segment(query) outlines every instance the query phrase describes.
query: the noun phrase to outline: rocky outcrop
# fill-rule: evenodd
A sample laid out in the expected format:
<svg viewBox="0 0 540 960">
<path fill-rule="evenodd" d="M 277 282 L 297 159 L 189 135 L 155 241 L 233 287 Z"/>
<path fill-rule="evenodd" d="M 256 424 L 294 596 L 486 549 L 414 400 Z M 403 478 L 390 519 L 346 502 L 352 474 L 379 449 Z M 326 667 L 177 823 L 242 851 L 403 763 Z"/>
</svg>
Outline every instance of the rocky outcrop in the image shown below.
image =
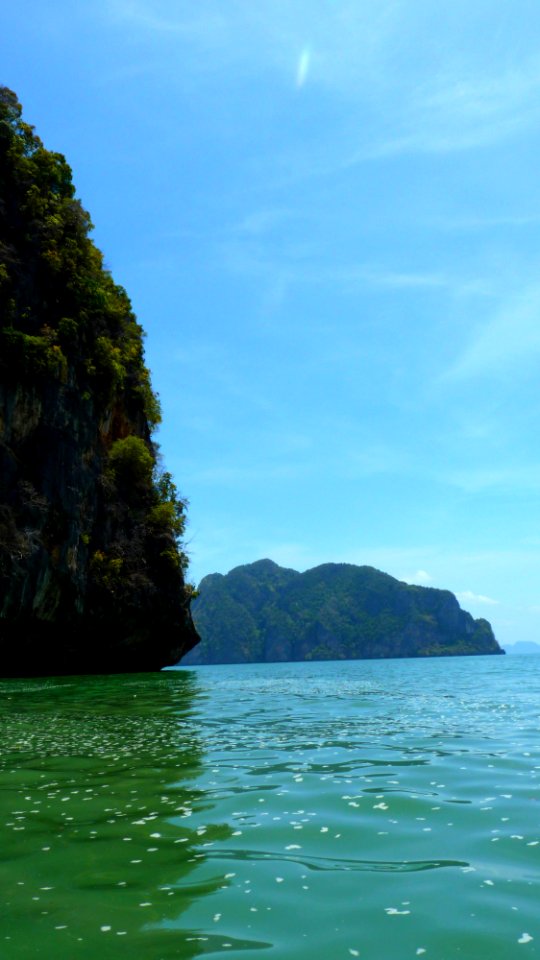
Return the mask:
<svg viewBox="0 0 540 960">
<path fill-rule="evenodd" d="M 169 474 L 160 472 L 152 431 L 159 419 L 159 407 L 144 360 L 143 335 L 125 291 L 114 283 L 89 235 L 91 221 L 74 196 L 70 169 L 61 155 L 47 151 L 22 117 L 14 93 L 0 87 L 0 675 L 16 675 L 156 670 L 175 662 L 199 640 L 190 615 L 191 588 L 185 582 L 186 559 L 181 543 L 186 507 Z"/>
<path fill-rule="evenodd" d="M 282 568 L 268 559 L 232 569 L 227 575 L 213 574 L 202 579 L 193 609 L 194 620 L 202 639 L 201 644 L 182 660 L 182 664 L 288 661 L 503 654 L 487 621 L 474 618 L 461 608 L 455 596 L 449 591 L 409 585 L 371 567 L 346 564 L 325 564 L 302 573 Z"/>
</svg>

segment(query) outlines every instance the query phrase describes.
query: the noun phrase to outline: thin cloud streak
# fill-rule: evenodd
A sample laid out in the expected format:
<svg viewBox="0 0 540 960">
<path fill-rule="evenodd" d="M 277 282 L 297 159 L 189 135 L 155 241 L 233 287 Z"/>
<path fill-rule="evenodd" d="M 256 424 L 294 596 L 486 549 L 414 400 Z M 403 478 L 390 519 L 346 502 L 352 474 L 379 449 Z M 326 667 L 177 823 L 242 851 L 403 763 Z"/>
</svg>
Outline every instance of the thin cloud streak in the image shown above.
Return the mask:
<svg viewBox="0 0 540 960">
<path fill-rule="evenodd" d="M 296 84 L 297 88 L 302 88 L 306 82 L 309 73 L 311 58 L 311 52 L 309 47 L 305 47 L 302 51 L 298 61 L 296 77 Z"/>
<path fill-rule="evenodd" d="M 210 0 L 194 8 L 190 5 L 142 0 L 115 0 L 101 7 L 102 15 L 116 23 L 129 25 L 147 34 L 171 35 L 183 43 L 191 65 L 214 74 L 235 64 L 247 65 L 259 75 L 270 68 L 284 78 L 290 74 L 291 60 L 296 58 L 296 84 L 300 89 L 310 75 L 310 83 L 341 100 L 371 107 L 370 137 L 350 152 L 347 163 L 408 152 L 449 152 L 485 146 L 506 138 L 537 123 L 540 117 L 540 74 L 536 55 L 508 63 L 504 72 L 493 73 L 464 51 L 457 67 L 452 31 L 438 46 L 438 60 L 428 57 L 414 58 L 406 40 L 420 42 L 429 19 L 412 11 L 407 3 L 343 3 L 338 10 L 328 10 L 324 4 L 299 3 L 294 6 L 275 0 L 262 6 L 233 0 L 225 8 Z M 317 51 L 317 69 L 311 78 L 312 46 L 305 43 L 305 22 L 309 22 L 314 47 Z M 391 136 L 381 137 L 381 129 L 392 130 Z M 340 137 L 336 157 L 344 143 Z"/>
<path fill-rule="evenodd" d="M 364 145 L 347 160 L 350 166 L 369 160 L 414 153 L 449 153 L 488 147 L 538 125 L 540 118 L 540 73 L 536 60 L 529 64 L 516 65 L 503 75 L 487 75 L 477 71 L 468 75 L 449 74 L 438 80 L 431 77 L 413 88 L 409 95 L 405 90 L 398 114 L 393 115 L 390 104 L 383 104 L 387 119 L 395 121 L 395 133 L 391 137 Z"/>
<path fill-rule="evenodd" d="M 433 582 L 433 578 L 427 571 L 420 569 L 413 574 L 403 575 L 398 578 L 402 581 L 411 585 L 427 586 Z"/>
<path fill-rule="evenodd" d="M 228 241 L 217 245 L 214 262 L 233 272 L 256 276 L 281 277 L 285 282 L 317 285 L 326 284 L 337 284 L 353 287 L 375 287 L 399 289 L 428 290 L 446 289 L 457 294 L 478 293 L 477 287 L 471 288 L 470 283 L 438 272 L 422 272 L 394 270 L 369 263 L 335 263 L 321 262 L 321 247 L 315 243 L 305 242 L 301 244 L 281 243 L 279 254 L 271 242 L 265 243 L 263 238 L 239 240 L 232 235 Z M 262 226 L 244 232 L 256 234 L 264 232 Z M 256 223 L 258 218 L 245 218 L 249 223 L 252 219 Z"/>
<path fill-rule="evenodd" d="M 257 466 L 227 465 L 212 466 L 201 470 L 195 469 L 191 474 L 189 470 L 185 471 L 184 482 L 195 486 L 195 484 L 239 488 L 251 486 L 255 482 L 268 481 L 279 482 L 288 481 L 302 477 L 311 472 L 311 468 L 289 462 L 274 464 L 261 464 Z"/>
<path fill-rule="evenodd" d="M 540 285 L 536 284 L 528 287 L 517 295 L 508 298 L 491 319 L 480 327 L 469 344 L 455 362 L 442 376 L 441 381 L 460 381 L 483 376 L 493 376 L 508 372 L 513 372 L 518 365 L 529 366 L 540 353 L 540 325 L 538 321 L 540 314 Z"/>
<path fill-rule="evenodd" d="M 500 601 L 481 594 L 476 594 L 469 590 L 456 592 L 456 596 L 460 603 L 471 603 L 494 606 L 499 605 Z"/>
<path fill-rule="evenodd" d="M 490 491 L 515 495 L 518 492 L 531 492 L 536 493 L 540 491 L 540 465 L 530 466 L 525 465 L 511 468 L 485 467 L 458 470 L 439 475 L 439 480 L 444 483 L 458 488 L 469 494 L 477 494 Z"/>
</svg>

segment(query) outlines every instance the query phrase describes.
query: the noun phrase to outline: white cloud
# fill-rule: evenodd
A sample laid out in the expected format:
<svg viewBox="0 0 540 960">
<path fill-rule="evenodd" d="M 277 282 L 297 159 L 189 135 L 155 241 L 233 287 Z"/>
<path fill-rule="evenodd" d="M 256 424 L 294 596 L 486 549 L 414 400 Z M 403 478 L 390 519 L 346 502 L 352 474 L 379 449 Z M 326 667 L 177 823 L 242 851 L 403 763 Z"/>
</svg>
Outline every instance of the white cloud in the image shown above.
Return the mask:
<svg viewBox="0 0 540 960">
<path fill-rule="evenodd" d="M 422 569 L 418 569 L 415 573 L 399 577 L 399 579 L 409 584 L 425 586 L 432 582 L 434 578 L 426 571 Z"/>
<path fill-rule="evenodd" d="M 456 596 L 460 602 L 467 603 L 476 603 L 486 605 L 497 605 L 501 602 L 481 594 L 476 594 L 469 590 L 456 592 Z"/>
</svg>

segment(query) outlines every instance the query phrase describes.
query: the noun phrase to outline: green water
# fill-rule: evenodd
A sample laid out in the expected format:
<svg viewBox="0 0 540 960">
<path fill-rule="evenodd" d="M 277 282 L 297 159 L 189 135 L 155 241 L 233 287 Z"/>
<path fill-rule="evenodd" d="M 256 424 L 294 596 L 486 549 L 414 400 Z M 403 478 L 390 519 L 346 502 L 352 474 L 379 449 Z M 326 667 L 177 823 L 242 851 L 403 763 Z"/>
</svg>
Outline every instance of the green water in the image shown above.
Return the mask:
<svg viewBox="0 0 540 960">
<path fill-rule="evenodd" d="M 513 657 L 201 667 L 149 675 L 0 681 L 0 960 L 117 960 L 165 960 L 211 954 L 280 960 L 359 957 L 363 960 L 508 960 L 540 957 L 540 658 Z"/>
</svg>

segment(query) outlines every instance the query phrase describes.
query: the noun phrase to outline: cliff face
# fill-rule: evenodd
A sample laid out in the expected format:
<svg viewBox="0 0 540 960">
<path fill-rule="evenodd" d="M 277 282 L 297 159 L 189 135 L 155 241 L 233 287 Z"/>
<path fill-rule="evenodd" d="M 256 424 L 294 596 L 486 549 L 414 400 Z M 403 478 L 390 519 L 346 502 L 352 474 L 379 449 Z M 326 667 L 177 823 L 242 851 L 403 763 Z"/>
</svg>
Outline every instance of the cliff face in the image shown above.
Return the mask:
<svg viewBox="0 0 540 960">
<path fill-rule="evenodd" d="M 70 170 L 62 156 L 46 150 L 22 117 L 14 93 L 0 87 L 0 675 L 15 675 L 153 670 L 175 662 L 199 640 L 190 616 L 191 591 L 184 579 L 186 559 L 181 546 L 186 507 L 169 475 L 158 470 L 158 451 L 150 436 L 159 419 L 159 405 L 144 364 L 143 333 L 133 314 L 128 297 L 103 267 L 101 254 L 89 238 L 90 220 L 74 196 Z"/>
<path fill-rule="evenodd" d="M 361 659 L 492 654 L 503 654 L 487 621 L 474 618 L 461 609 L 455 596 L 449 591 L 408 585 L 372 568 L 343 564 L 325 564 L 302 573 L 281 568 L 268 559 L 236 568 L 226 575 L 214 574 L 203 579 L 192 611 L 202 643 L 182 661 L 186 664 L 207 663 L 291 661 L 335 659 Z"/>
</svg>

